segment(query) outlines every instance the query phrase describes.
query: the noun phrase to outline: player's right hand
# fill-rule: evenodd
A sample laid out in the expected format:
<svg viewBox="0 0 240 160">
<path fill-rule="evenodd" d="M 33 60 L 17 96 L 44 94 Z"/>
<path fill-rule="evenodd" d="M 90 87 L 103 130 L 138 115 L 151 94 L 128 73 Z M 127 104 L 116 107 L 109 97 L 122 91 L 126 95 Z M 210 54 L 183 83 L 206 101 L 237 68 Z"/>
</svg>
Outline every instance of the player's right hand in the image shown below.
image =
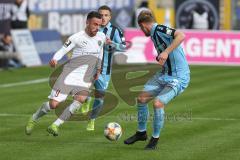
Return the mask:
<svg viewBox="0 0 240 160">
<path fill-rule="evenodd" d="M 93 78 L 93 80 L 98 80 L 99 77 L 101 73 L 101 69 L 97 69 L 97 71 Z"/>
<path fill-rule="evenodd" d="M 163 66 L 166 61 L 168 57 L 168 53 L 164 51 L 163 52 L 159 54 L 156 58 L 156 59 L 161 66 Z"/>
<path fill-rule="evenodd" d="M 57 63 L 57 61 L 53 59 L 49 61 L 49 64 L 52 68 L 56 67 Z"/>
</svg>

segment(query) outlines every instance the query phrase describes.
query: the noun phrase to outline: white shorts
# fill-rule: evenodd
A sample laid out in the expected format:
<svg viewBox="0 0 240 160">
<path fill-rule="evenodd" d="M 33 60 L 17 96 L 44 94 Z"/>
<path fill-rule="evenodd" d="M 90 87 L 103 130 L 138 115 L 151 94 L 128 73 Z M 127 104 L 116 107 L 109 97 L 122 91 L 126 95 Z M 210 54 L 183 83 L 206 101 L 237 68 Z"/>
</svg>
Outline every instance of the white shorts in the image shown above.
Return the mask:
<svg viewBox="0 0 240 160">
<path fill-rule="evenodd" d="M 48 97 L 49 99 L 53 99 L 59 102 L 65 101 L 68 95 L 72 95 L 73 96 L 82 91 L 85 91 L 90 92 L 90 89 L 92 85 L 92 78 L 88 76 L 86 78 L 85 69 L 83 66 L 81 68 L 78 68 L 72 71 L 65 68 L 56 81 L 50 94 Z M 80 69 L 81 72 L 79 72 L 79 69 Z"/>
<path fill-rule="evenodd" d="M 65 101 L 68 95 L 69 94 L 66 94 L 60 93 L 60 90 L 56 90 L 58 91 L 52 89 L 50 95 L 47 97 L 50 99 L 57 100 L 55 101 L 61 102 Z"/>
</svg>

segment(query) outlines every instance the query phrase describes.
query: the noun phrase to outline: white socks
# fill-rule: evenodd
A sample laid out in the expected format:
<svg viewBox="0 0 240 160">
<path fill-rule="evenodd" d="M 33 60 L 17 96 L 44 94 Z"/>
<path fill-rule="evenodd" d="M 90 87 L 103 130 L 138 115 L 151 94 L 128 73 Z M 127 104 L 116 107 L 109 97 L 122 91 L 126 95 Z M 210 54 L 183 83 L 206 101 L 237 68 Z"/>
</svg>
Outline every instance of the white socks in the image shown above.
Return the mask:
<svg viewBox="0 0 240 160">
<path fill-rule="evenodd" d="M 54 124 L 58 126 L 62 125 L 64 122 L 64 121 L 59 118 L 52 124 Z"/>
<path fill-rule="evenodd" d="M 59 117 L 54 123 L 55 125 L 59 126 L 69 119 L 70 119 L 70 118 L 72 115 L 73 114 L 79 109 L 80 109 L 81 105 L 82 104 L 78 101 L 74 100 L 73 103 L 68 106 Z"/>
<path fill-rule="evenodd" d="M 49 102 L 46 102 L 44 103 L 43 104 L 33 115 L 32 118 L 35 122 L 36 121 L 40 118 L 45 115 L 51 110 L 50 107 Z"/>
</svg>

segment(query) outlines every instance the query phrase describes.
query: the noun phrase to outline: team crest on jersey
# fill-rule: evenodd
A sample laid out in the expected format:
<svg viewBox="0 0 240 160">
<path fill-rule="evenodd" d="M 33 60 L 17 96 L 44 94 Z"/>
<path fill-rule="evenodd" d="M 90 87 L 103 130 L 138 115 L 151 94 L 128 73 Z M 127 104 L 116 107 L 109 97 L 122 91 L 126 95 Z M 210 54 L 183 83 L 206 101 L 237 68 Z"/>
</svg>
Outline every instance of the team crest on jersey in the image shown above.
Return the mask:
<svg viewBox="0 0 240 160">
<path fill-rule="evenodd" d="M 98 41 L 98 45 L 101 46 L 102 45 L 102 41 Z"/>
</svg>

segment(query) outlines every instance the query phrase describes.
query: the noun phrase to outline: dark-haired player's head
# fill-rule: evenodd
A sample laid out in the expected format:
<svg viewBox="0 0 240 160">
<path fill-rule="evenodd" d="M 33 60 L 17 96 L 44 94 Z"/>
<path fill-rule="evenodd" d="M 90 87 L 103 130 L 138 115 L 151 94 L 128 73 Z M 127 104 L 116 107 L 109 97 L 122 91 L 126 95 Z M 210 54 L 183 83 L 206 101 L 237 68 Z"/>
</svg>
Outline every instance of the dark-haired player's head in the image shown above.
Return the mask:
<svg viewBox="0 0 240 160">
<path fill-rule="evenodd" d="M 138 23 L 141 29 L 144 33 L 146 36 L 150 36 L 152 24 L 155 23 L 155 20 L 151 12 L 149 11 L 143 10 L 145 11 L 140 12 L 139 16 L 138 17 Z"/>
<path fill-rule="evenodd" d="M 99 30 L 100 27 L 102 23 L 102 17 L 99 13 L 95 11 L 90 11 L 92 12 L 88 13 L 87 17 L 86 26 L 86 30 L 88 34 L 88 35 L 92 37 L 96 35 Z"/>
<path fill-rule="evenodd" d="M 21 5 L 23 2 L 23 0 L 15 0 L 15 2 L 17 5 Z"/>
<path fill-rule="evenodd" d="M 102 18 L 102 26 L 106 26 L 109 22 L 111 19 L 112 12 L 111 8 L 107 7 L 109 6 L 104 5 L 104 6 L 99 7 L 98 12 L 101 14 Z"/>
</svg>

